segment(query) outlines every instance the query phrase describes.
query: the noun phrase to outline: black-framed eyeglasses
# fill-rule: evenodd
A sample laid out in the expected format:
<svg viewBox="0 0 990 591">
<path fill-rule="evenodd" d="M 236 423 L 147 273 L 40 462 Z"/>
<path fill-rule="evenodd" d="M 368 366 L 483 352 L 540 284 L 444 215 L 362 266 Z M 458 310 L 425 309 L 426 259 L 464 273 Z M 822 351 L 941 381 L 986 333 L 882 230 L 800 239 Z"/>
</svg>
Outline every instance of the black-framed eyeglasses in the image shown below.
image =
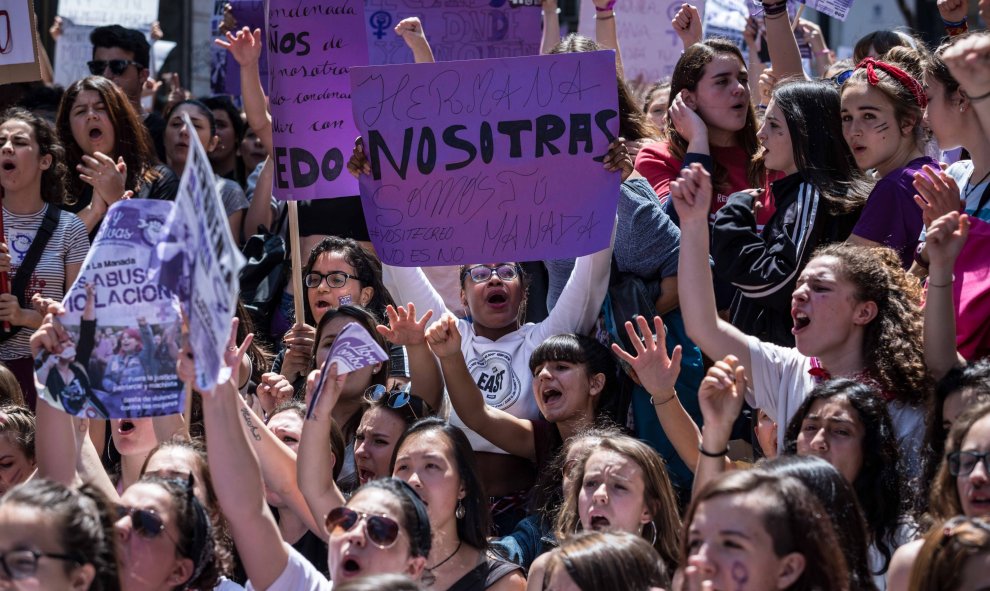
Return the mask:
<svg viewBox="0 0 990 591">
<path fill-rule="evenodd" d="M 359 276 L 351 275 L 342 271 L 332 271 L 326 274 L 322 274 L 317 272 L 310 272 L 304 278 L 304 283 L 307 288 L 318 288 L 324 280 L 329 288 L 339 288 L 344 286 L 349 279 L 360 280 Z"/>
<path fill-rule="evenodd" d="M 120 59 L 114 59 L 110 60 L 93 60 L 86 63 L 92 75 L 102 75 L 108 66 L 113 75 L 122 75 L 127 69 L 131 65 L 137 66 L 139 69 L 143 68 L 142 64 L 132 60 Z"/>
<path fill-rule="evenodd" d="M 828 79 L 838 86 L 842 86 L 852 75 L 856 71 L 853 69 L 847 69 L 832 77 Z"/>
<path fill-rule="evenodd" d="M 21 580 L 35 576 L 37 572 L 39 559 L 43 557 L 72 562 L 82 563 L 82 559 L 77 555 L 44 552 L 28 549 L 18 549 L 0 553 L 0 563 L 6 576 L 11 580 Z"/>
<path fill-rule="evenodd" d="M 465 276 L 469 276 L 474 283 L 483 283 L 489 281 L 494 273 L 503 281 L 510 281 L 516 279 L 519 274 L 519 269 L 515 264 L 503 263 L 495 266 L 481 265 L 477 265 L 467 268 L 462 272 L 461 281 L 463 282 Z"/>
<path fill-rule="evenodd" d="M 152 510 L 129 507 L 121 505 L 115 506 L 116 516 L 118 521 L 126 516 L 130 516 L 133 529 L 141 536 L 147 539 L 153 539 L 164 534 L 178 547 L 178 543 L 167 533 L 165 524 L 159 515 Z"/>
<path fill-rule="evenodd" d="M 946 458 L 950 474 L 955 477 L 960 476 L 968 476 L 976 467 L 982 461 L 984 469 L 990 476 L 990 452 L 984 453 L 980 453 L 969 451 L 956 451 L 946 455 Z"/>
<path fill-rule="evenodd" d="M 340 506 L 330 511 L 327 516 L 325 522 L 326 529 L 331 535 L 337 532 L 348 532 L 352 530 L 364 519 L 365 525 L 365 534 L 368 540 L 376 546 L 382 549 L 388 549 L 396 543 L 400 532 L 400 527 L 397 521 L 385 515 L 373 515 L 357 511 L 345 506 Z"/>
</svg>

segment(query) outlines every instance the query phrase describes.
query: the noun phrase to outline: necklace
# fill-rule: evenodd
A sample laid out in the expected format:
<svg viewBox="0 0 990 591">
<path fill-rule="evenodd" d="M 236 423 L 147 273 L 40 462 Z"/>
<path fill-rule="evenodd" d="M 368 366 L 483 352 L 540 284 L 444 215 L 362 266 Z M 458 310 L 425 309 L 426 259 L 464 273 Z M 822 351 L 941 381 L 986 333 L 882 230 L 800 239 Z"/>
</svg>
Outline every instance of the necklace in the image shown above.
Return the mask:
<svg viewBox="0 0 990 591">
<path fill-rule="evenodd" d="M 990 177 L 990 170 L 980 180 L 980 181 L 974 184 L 970 181 L 967 181 L 966 188 L 967 189 L 964 193 L 963 197 L 963 201 L 967 203 L 969 195 L 980 185 L 987 180 L 988 177 Z"/>
<path fill-rule="evenodd" d="M 435 582 L 436 578 L 433 574 L 433 572 L 450 560 L 458 553 L 462 545 L 463 541 L 459 540 L 458 544 L 454 551 L 447 557 L 432 567 L 425 568 L 421 576 L 421 580 L 428 586 L 432 586 Z"/>
</svg>

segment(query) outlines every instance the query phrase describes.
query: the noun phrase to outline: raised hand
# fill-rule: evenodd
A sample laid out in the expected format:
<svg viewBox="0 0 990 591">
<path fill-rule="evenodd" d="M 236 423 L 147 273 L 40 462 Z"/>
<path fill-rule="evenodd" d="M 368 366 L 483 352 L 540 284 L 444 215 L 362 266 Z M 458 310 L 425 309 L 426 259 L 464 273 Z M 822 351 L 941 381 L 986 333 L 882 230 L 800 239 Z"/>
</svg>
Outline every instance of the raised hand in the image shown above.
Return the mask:
<svg viewBox="0 0 990 591">
<path fill-rule="evenodd" d="M 222 39 L 217 39 L 213 42 L 218 46 L 227 49 L 241 67 L 246 67 L 255 66 L 259 62 L 262 50 L 262 33 L 260 29 L 251 30 L 245 26 L 234 35 L 229 31 L 225 33 L 226 41 Z"/>
<path fill-rule="evenodd" d="M 735 356 L 729 355 L 714 364 L 708 371 L 700 386 L 698 393 L 699 402 L 704 419 L 704 427 L 706 439 L 712 436 L 719 441 L 722 447 L 727 443 L 732 427 L 742 408 L 746 386 L 745 368 L 741 366 Z"/>
<path fill-rule="evenodd" d="M 668 111 L 669 117 L 677 133 L 689 143 L 693 140 L 702 137 L 707 138 L 707 126 L 701 118 L 684 100 L 684 90 L 675 97 L 670 106 Z"/>
<path fill-rule="evenodd" d="M 626 146 L 626 139 L 621 137 L 612 141 L 609 145 L 608 150 L 603 160 L 603 165 L 606 170 L 610 172 L 621 172 L 621 181 L 625 181 L 632 173 L 634 169 L 634 165 L 633 158 L 630 154 Z"/>
<path fill-rule="evenodd" d="M 426 341 L 429 345 L 431 350 L 436 357 L 443 359 L 457 355 L 461 355 L 461 336 L 457 327 L 457 318 L 450 313 L 446 313 L 426 331 Z"/>
<path fill-rule="evenodd" d="M 966 20 L 968 11 L 968 4 L 967 0 L 937 0 L 937 7 L 943 21 L 952 22 L 958 22 Z"/>
<path fill-rule="evenodd" d="M 968 215 L 953 211 L 936 219 L 927 230 L 926 237 L 926 251 L 930 261 L 930 268 L 946 270 L 950 273 L 968 237 L 970 222 Z"/>
<path fill-rule="evenodd" d="M 953 76 L 959 83 L 961 88 L 971 100 L 975 97 L 981 97 L 990 92 L 990 36 L 984 35 L 973 35 L 954 43 L 943 53 L 942 58 Z M 985 2 L 990 5 L 986 0 L 981 0 L 981 14 L 983 10 L 982 5 Z"/>
<path fill-rule="evenodd" d="M 371 165 L 370 160 L 365 156 L 364 149 L 363 138 L 358 137 L 355 141 L 351 156 L 347 164 L 347 169 L 355 178 L 359 178 L 361 174 L 371 175 Z"/>
<path fill-rule="evenodd" d="M 674 386 L 679 375 L 682 352 L 680 345 L 676 346 L 669 358 L 666 351 L 665 341 L 666 331 L 660 316 L 652 318 L 656 333 L 652 332 L 646 317 L 638 316 L 635 320 L 643 339 L 641 339 L 633 323 L 628 320 L 624 325 L 636 355 L 632 355 L 624 350 L 616 343 L 612 343 L 612 350 L 619 359 L 627 363 L 634 372 L 637 380 L 654 398 L 654 404 L 665 402 L 675 395 Z"/>
<path fill-rule="evenodd" d="M 302 374 L 309 369 L 312 355 L 316 332 L 314 327 L 301 323 L 296 323 L 283 337 L 285 353 L 281 370 L 283 375 L 291 379 Z"/>
<path fill-rule="evenodd" d="M 695 220 L 703 220 L 707 223 L 712 195 L 711 176 L 700 163 L 694 163 L 688 168 L 682 169 L 679 178 L 670 184 L 670 197 L 679 216 L 682 221 Z"/>
<path fill-rule="evenodd" d="M 314 413 L 322 417 L 330 417 L 343 389 L 348 374 L 337 374 L 337 363 L 332 363 L 327 369 L 328 373 L 327 378 L 324 382 Z M 308 408 L 314 394 L 321 375 L 321 369 L 311 371 L 307 378 L 305 400 Z"/>
<path fill-rule="evenodd" d="M 685 49 L 702 40 L 702 23 L 700 14 L 697 8 L 690 4 L 684 3 L 677 12 L 671 22 L 674 30 L 682 42 Z"/>
<path fill-rule="evenodd" d="M 428 48 L 428 44 L 421 21 L 418 17 L 409 17 L 401 20 L 395 27 L 394 30 L 396 34 L 403 38 L 408 47 L 415 53 L 418 49 Z"/>
<path fill-rule="evenodd" d="M 256 394 L 265 412 L 269 413 L 280 404 L 291 399 L 294 394 L 294 389 L 291 382 L 286 378 L 279 374 L 271 372 L 262 373 L 261 381 L 256 388 Z"/>
<path fill-rule="evenodd" d="M 386 312 L 389 321 L 389 325 L 378 325 L 375 330 L 391 343 L 397 345 L 412 346 L 421 344 L 425 342 L 426 328 L 433 315 L 433 311 L 429 310 L 417 321 L 416 316 L 416 311 L 414 303 L 409 303 L 406 307 L 400 306 L 397 309 L 391 305 L 387 305 Z"/>
<path fill-rule="evenodd" d="M 965 205 L 960 198 L 959 188 L 954 179 L 941 170 L 937 170 L 930 166 L 924 165 L 923 172 L 915 173 L 913 185 L 919 194 L 914 196 L 914 200 L 922 210 L 924 223 L 927 229 L 937 219 L 953 211 L 961 211 Z"/>
</svg>

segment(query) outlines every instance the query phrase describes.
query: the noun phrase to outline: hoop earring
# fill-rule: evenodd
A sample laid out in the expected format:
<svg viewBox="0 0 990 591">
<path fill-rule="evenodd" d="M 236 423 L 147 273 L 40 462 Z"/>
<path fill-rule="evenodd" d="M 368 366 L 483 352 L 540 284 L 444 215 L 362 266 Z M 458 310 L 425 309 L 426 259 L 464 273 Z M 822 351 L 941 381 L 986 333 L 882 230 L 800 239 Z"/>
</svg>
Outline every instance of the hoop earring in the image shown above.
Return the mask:
<svg viewBox="0 0 990 591">
<path fill-rule="evenodd" d="M 466 511 L 462 503 L 462 499 L 459 499 L 457 507 L 455 511 L 455 518 L 459 520 L 463 519 L 466 515 Z"/>
<path fill-rule="evenodd" d="M 651 543 L 650 541 L 651 546 L 655 546 L 657 539 L 658 532 L 655 523 L 651 520 L 648 525 L 652 526 L 652 538 Z M 644 533 L 645 533 L 645 524 L 643 527 Z M 645 540 L 645 535 L 643 536 Z"/>
</svg>

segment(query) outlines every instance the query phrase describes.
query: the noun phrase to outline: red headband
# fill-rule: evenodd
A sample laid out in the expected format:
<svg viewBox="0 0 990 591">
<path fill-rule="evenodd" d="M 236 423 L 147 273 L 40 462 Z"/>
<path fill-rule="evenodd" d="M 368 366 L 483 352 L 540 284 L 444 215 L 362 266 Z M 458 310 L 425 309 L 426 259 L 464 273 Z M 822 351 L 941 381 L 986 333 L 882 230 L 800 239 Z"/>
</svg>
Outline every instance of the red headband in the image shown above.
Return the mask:
<svg viewBox="0 0 990 591">
<path fill-rule="evenodd" d="M 879 83 L 879 78 L 875 71 L 876 67 L 887 73 L 910 91 L 914 97 L 916 103 L 923 109 L 927 107 L 927 99 L 922 86 L 915 78 L 903 70 L 891 64 L 868 57 L 862 60 L 856 67 L 856 69 L 865 68 L 867 73 L 867 79 L 870 85 L 875 86 Z"/>
</svg>

